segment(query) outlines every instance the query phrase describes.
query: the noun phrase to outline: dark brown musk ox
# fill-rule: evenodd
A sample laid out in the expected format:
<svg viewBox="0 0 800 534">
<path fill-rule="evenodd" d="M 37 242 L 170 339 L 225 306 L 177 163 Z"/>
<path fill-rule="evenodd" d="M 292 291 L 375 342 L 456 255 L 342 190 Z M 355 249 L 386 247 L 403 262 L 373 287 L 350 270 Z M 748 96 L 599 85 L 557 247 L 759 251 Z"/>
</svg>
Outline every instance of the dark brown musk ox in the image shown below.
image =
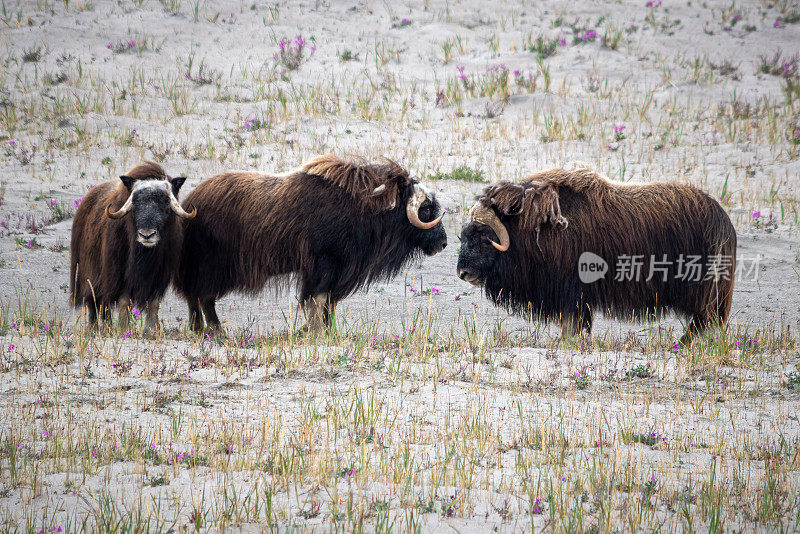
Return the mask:
<svg viewBox="0 0 800 534">
<path fill-rule="evenodd" d="M 560 321 L 565 336 L 591 331 L 593 311 L 624 319 L 644 319 L 669 310 L 689 320 L 683 342 L 715 323 L 724 323 L 729 315 L 733 293 L 737 234 L 727 214 L 717 201 L 693 186 L 660 182 L 636 184 L 612 182 L 580 164 L 571 170 L 553 169 L 535 173 L 519 183 L 501 182 L 486 187 L 469 214 L 471 219 L 462 231 L 457 271 L 461 279 L 483 287 L 488 297 L 496 304 L 515 312 L 527 312 L 544 319 Z"/>
<path fill-rule="evenodd" d="M 214 301 L 233 291 L 254 295 L 261 291 L 270 279 L 279 275 L 296 274 L 301 304 L 306 314 L 306 329 L 315 332 L 331 326 L 336 304 L 355 291 L 377 281 L 393 278 L 412 258 L 439 253 L 448 243 L 436 197 L 410 177 L 403 167 L 391 160 L 369 163 L 359 160 L 344 161 L 332 155 L 323 155 L 306 162 L 296 171 L 281 175 L 273 175 L 256 172 L 229 172 L 202 181 L 183 203 L 197 207 L 198 217 L 185 222 L 182 259 L 173 282 L 177 290 L 188 302 L 192 329 L 203 331 L 203 315 L 208 330 L 221 330 Z"/>
<path fill-rule="evenodd" d="M 119 305 L 119 321 L 122 327 L 127 327 L 132 306 L 145 311 L 147 328 L 156 328 L 158 320 L 158 307 L 178 263 L 183 233 L 179 218 L 192 219 L 196 211 L 186 212 L 176 199 L 186 177 L 169 178 L 157 163 L 145 162 L 134 167 L 117 181 L 105 182 L 91 189 L 80 203 L 72 226 L 70 283 L 71 303 L 76 307 L 87 306 L 90 323 L 96 327 L 98 311 L 105 322 L 110 320 L 110 306 Z"/>
</svg>

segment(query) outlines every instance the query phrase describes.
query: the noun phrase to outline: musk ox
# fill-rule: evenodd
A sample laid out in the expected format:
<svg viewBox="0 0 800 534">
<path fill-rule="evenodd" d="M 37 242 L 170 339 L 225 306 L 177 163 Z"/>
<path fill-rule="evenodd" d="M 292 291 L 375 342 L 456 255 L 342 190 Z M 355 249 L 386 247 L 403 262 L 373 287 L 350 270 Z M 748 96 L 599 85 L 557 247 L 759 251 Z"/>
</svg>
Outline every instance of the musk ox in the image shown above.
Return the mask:
<svg viewBox="0 0 800 534">
<path fill-rule="evenodd" d="M 203 317 L 209 330 L 220 330 L 220 323 L 214 301 L 234 290 L 255 296 L 271 278 L 292 273 L 297 275 L 300 301 L 306 314 L 306 329 L 314 332 L 331 325 L 336 304 L 355 291 L 375 281 L 395 276 L 407 262 L 421 254 L 432 255 L 442 250 L 447 243 L 438 201 L 399 165 L 389 159 L 378 163 L 343 161 L 332 155 L 324 155 L 303 164 L 299 170 L 283 175 L 272 175 L 255 172 L 234 172 L 217 175 L 203 182 L 186 198 L 184 205 L 196 206 L 199 216 L 185 223 L 183 253 L 174 281 L 177 292 L 187 300 L 192 328 L 196 331 L 203 331 Z"/>
<path fill-rule="evenodd" d="M 196 212 L 186 212 L 178 202 L 177 195 L 186 178 L 182 177 L 170 178 L 158 164 L 151 162 L 145 162 L 133 168 L 118 181 L 109 181 L 91 189 L 81 203 L 75 216 L 72 229 L 70 282 L 71 304 L 76 307 L 87 305 L 90 323 L 96 327 L 98 310 L 105 321 L 110 319 L 109 306 L 120 304 L 119 319 L 123 327 L 128 324 L 131 305 L 146 311 L 146 323 L 151 329 L 157 325 L 159 303 L 165 293 L 178 262 L 183 232 L 179 218 L 190 219 Z"/>
<path fill-rule="evenodd" d="M 716 200 L 692 186 L 667 183 L 615 184 L 582 165 L 571 170 L 553 169 L 534 174 L 519 183 L 502 182 L 487 186 L 470 212 L 470 222 L 463 228 L 457 269 L 460 279 L 482 286 L 492 302 L 517 312 L 528 311 L 543 318 L 560 320 L 564 334 L 576 334 L 583 330 L 590 332 L 594 310 L 620 318 L 651 316 L 660 311 L 673 311 L 689 320 L 683 342 L 713 323 L 723 323 L 729 316 L 733 291 L 737 234 L 728 216 Z"/>
</svg>

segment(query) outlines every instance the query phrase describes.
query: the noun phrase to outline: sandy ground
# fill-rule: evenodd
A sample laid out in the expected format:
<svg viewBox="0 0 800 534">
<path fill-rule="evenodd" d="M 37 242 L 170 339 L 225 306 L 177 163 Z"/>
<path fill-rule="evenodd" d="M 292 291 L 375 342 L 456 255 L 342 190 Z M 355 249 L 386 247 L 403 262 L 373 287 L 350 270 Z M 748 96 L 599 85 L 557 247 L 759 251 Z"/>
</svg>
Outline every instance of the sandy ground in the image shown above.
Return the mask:
<svg viewBox="0 0 800 534">
<path fill-rule="evenodd" d="M 800 323 L 800 240 L 798 230 L 800 100 L 786 95 L 800 41 L 797 2 L 519 2 L 272 2 L 5 2 L 0 25 L 0 297 L 3 303 L 3 360 L 1 440 L 4 448 L 19 440 L 27 451 L 24 481 L 11 477 L 9 459 L 1 460 L 0 519 L 10 526 L 38 509 L 54 515 L 32 521 L 39 529 L 62 525 L 69 514 L 100 516 L 102 491 L 127 504 L 144 495 L 151 511 L 155 494 L 176 503 L 178 528 L 195 528 L 190 509 L 205 495 L 210 527 L 264 524 L 264 511 L 224 519 L 221 487 L 274 491 L 277 523 L 326 530 L 336 521 L 335 503 L 357 494 L 368 530 L 377 529 L 385 502 L 394 529 L 482 529 L 631 530 L 637 525 L 678 531 L 694 516 L 694 528 L 714 527 L 713 505 L 694 495 L 688 517 L 672 501 L 688 487 L 708 491 L 710 465 L 719 471 L 725 528 L 797 528 L 797 394 L 785 388 L 786 376 L 800 362 L 795 345 L 775 344 L 743 363 L 734 356 L 712 371 L 661 348 L 646 350 L 655 326 L 597 319 L 596 338 L 641 340 L 625 348 L 556 348 L 556 333 L 494 308 L 477 289 L 456 278 L 457 235 L 480 184 L 440 178 L 430 183 L 445 207 L 449 245 L 443 253 L 410 265 L 403 275 L 345 299 L 339 310 L 340 330 L 356 337 L 384 336 L 374 347 L 355 349 L 351 338 L 330 346 L 282 338 L 246 346 L 193 341 L 182 335 L 187 308 L 172 294 L 160 309 L 169 337 L 157 341 L 100 337 L 80 352 L 75 313 L 67 307 L 68 246 L 75 204 L 92 185 L 114 178 L 143 159 L 157 159 L 172 174 L 189 176 L 183 196 L 205 178 L 230 169 L 290 170 L 317 153 L 394 157 L 421 179 L 462 166 L 480 170 L 488 181 L 520 178 L 530 172 L 580 159 L 615 180 L 664 180 L 694 183 L 722 201 L 738 230 L 740 259 L 760 257 L 758 275 L 736 281 L 731 331 L 797 334 Z M 230 295 L 217 308 L 230 332 L 282 333 L 296 323 L 295 293 L 267 291 L 256 299 Z M 41 348 L 42 327 L 13 329 L 20 299 L 61 320 L 68 344 Z M 415 317 L 432 318 L 439 336 L 462 343 L 435 356 L 418 337 L 402 341 Z M 98 447 L 96 456 L 52 451 L 58 440 L 41 440 L 42 431 L 79 432 Z M 278 58 L 280 40 L 298 35 L 306 42 L 296 70 Z M 263 466 L 300 449 L 312 463 L 281 473 Z M 379 404 L 369 425 L 347 416 L 366 394 Z M 600 505 L 598 472 L 616 476 L 609 509 Z M 760 507 L 773 473 L 779 473 L 780 507 Z M 213 445 L 232 442 L 234 434 L 259 443 L 228 454 Z M 650 475 L 658 479 L 652 507 L 642 507 L 639 497 Z M 538 60 L 532 45 L 537 36 L 555 43 L 552 56 Z M 204 451 L 207 466 L 175 459 L 195 446 Z M 778 74 L 763 73 L 760 66 L 781 50 Z M 677 319 L 667 318 L 667 347 L 683 328 Z M 667 440 L 643 444 L 630 436 L 655 431 Z M 653 376 L 631 379 L 626 373 L 644 364 Z M 138 435 L 117 453 L 115 435 Z M 404 444 L 411 444 L 413 461 L 401 469 Z M 779 445 L 782 464 L 761 449 Z M 152 442 L 162 463 L 140 451 Z M 187 419 L 169 434 L 178 411 Z M 495 77 L 507 68 L 507 90 Z M 591 377 L 583 389 L 574 372 Z M 37 468 L 43 442 L 51 448 Z M 625 139 L 616 139 L 614 127 L 622 125 Z M 58 457 L 82 459 L 80 468 Z M 168 484 L 150 484 L 165 472 Z"/>
</svg>

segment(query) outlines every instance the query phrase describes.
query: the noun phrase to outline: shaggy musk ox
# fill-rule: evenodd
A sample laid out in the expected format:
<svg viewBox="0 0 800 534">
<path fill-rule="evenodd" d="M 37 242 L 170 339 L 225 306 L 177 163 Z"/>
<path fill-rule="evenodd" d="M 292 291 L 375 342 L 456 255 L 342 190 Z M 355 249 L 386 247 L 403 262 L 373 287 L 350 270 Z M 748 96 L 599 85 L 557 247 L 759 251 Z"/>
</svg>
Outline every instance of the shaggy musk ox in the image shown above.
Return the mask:
<svg viewBox="0 0 800 534">
<path fill-rule="evenodd" d="M 573 170 L 554 169 L 536 173 L 518 184 L 502 182 L 486 187 L 470 213 L 471 221 L 463 228 L 457 270 L 461 279 L 482 286 L 495 303 L 517 312 L 528 311 L 547 319 L 560 320 L 565 334 L 591 330 L 593 310 L 622 318 L 649 316 L 659 311 L 673 311 L 690 320 L 683 341 L 714 323 L 722 323 L 728 318 L 733 292 L 737 233 L 719 202 L 692 186 L 666 183 L 614 184 L 582 165 Z"/>
<path fill-rule="evenodd" d="M 324 155 L 307 162 L 298 171 L 278 176 L 254 172 L 236 172 L 217 175 L 203 182 L 187 197 L 183 204 L 197 206 L 198 216 L 184 225 L 185 236 L 181 263 L 174 280 L 175 288 L 188 302 L 192 327 L 196 331 L 203 331 L 203 314 L 208 329 L 219 330 L 220 322 L 215 309 L 215 300 L 233 291 L 256 295 L 272 277 L 292 273 L 298 275 L 299 296 L 307 317 L 306 329 L 314 331 L 330 326 L 336 303 L 369 283 L 396 275 L 407 262 L 421 254 L 434 255 L 447 245 L 438 202 L 399 165 L 389 159 L 379 163 L 345 162 L 332 155 Z"/>
<path fill-rule="evenodd" d="M 177 263 L 181 248 L 182 227 L 178 217 L 188 219 L 194 216 L 194 212 L 188 214 L 178 203 L 177 196 L 185 177 L 169 178 L 157 163 L 146 162 L 135 167 L 117 181 L 106 182 L 91 189 L 81 203 L 75 216 L 72 229 L 70 282 L 71 302 L 76 307 L 87 305 L 91 324 L 96 326 L 98 310 L 107 321 L 110 306 L 120 304 L 119 317 L 123 327 L 128 323 L 131 304 L 146 311 L 148 327 L 156 327 L 159 303 L 167 288 Z"/>
</svg>

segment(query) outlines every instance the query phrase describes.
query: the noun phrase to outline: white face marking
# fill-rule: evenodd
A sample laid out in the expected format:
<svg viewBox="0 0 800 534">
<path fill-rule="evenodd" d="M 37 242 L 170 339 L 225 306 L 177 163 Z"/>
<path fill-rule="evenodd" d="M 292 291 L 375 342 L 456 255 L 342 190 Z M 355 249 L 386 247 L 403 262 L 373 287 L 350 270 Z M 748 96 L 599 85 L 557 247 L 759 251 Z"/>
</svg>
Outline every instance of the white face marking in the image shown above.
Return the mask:
<svg viewBox="0 0 800 534">
<path fill-rule="evenodd" d="M 135 182 L 132 191 L 134 193 L 141 190 L 148 189 L 157 189 L 161 188 L 169 191 L 170 187 L 169 181 L 165 179 L 166 180 L 139 180 Z"/>
</svg>

